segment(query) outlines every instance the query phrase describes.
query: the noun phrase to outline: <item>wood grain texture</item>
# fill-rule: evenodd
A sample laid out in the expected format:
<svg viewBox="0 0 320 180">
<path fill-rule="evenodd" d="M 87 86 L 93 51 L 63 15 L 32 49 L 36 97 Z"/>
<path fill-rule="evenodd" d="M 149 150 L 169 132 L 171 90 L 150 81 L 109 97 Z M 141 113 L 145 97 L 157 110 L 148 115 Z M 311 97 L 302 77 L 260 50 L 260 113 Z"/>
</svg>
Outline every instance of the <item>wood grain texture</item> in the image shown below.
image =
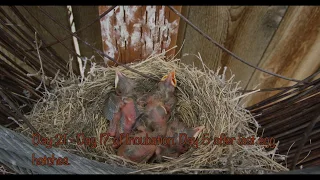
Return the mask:
<svg viewBox="0 0 320 180">
<path fill-rule="evenodd" d="M 104 52 L 110 56 L 123 63 L 129 63 L 137 60 L 141 60 L 145 59 L 151 55 L 165 51 L 176 45 L 179 23 L 179 17 L 169 10 L 171 9 L 164 6 L 117 6 L 113 11 L 100 20 Z M 99 13 L 101 14 L 107 10 L 110 6 L 99 6 Z M 175 50 L 166 53 L 167 56 L 174 54 Z M 179 11 L 181 11 L 181 6 L 173 6 Z M 109 65 L 114 64 L 105 59 L 105 62 Z"/>
<path fill-rule="evenodd" d="M 281 75 L 301 80 L 318 70 L 320 66 L 320 59 L 319 61 L 320 53 L 319 49 L 320 47 L 320 35 L 319 31 L 320 25 L 320 7 L 312 6 L 290 6 L 280 26 L 265 53 L 259 65 L 260 67 Z M 294 84 L 294 83 L 264 74 L 260 72 L 255 72 L 251 80 L 248 85 L 248 90 L 260 84 L 259 88 L 267 88 L 288 86 Z M 273 95 L 278 92 L 271 92 L 259 93 L 251 96 L 247 105 L 251 105 Z"/>
<path fill-rule="evenodd" d="M 34 28 L 43 38 L 48 44 L 51 42 L 57 41 L 56 40 L 50 33 L 52 33 L 56 38 L 61 39 L 67 35 L 68 35 L 68 32 L 67 32 L 41 12 L 38 7 L 34 6 L 26 6 L 27 9 L 39 20 L 42 25 L 41 25 L 34 20 L 35 19 L 21 7 L 16 7 L 19 9 L 24 16 L 31 24 Z M 44 10 L 50 14 L 56 20 L 64 26 L 71 30 L 68 15 L 67 7 L 65 6 L 41 6 Z M 67 62 L 68 62 L 70 58 L 70 56 L 75 58 L 74 54 L 73 54 L 67 50 L 64 46 L 59 43 L 51 47 Z M 74 46 L 71 38 L 64 41 L 63 42 L 67 47 L 73 50 L 74 50 Z M 49 30 L 51 32 L 46 31 L 45 28 Z M 34 33 L 33 36 L 34 38 Z"/>
<path fill-rule="evenodd" d="M 67 74 L 67 64 L 70 58 L 69 53 L 60 43 L 47 48 L 42 48 L 45 47 L 52 42 L 56 42 L 56 39 L 51 36 L 44 28 L 48 29 L 52 34 L 58 38 L 65 37 L 68 33 L 63 30 L 51 20 L 41 13 L 38 7 L 34 6 L 27 6 L 26 8 L 34 17 L 38 19 L 41 25 L 26 11 L 24 7 L 18 6 L 14 7 L 4 6 L 0 9 L 1 12 L 0 19 L 5 22 L 4 26 L 0 28 L 8 34 L 2 36 L 8 36 L 10 41 L 13 46 L 13 50 L 7 47 L 5 50 L 0 51 L 13 60 L 24 69 L 33 74 L 40 69 L 40 63 L 36 50 L 34 50 L 35 44 L 35 32 L 37 32 L 37 38 L 41 47 L 40 52 L 44 69 L 47 75 L 53 77 L 59 68 L 61 74 Z M 67 11 L 66 7 L 47 6 L 45 7 L 40 7 L 47 11 L 57 20 L 65 26 L 70 27 L 67 16 Z M 74 49 L 71 38 L 63 42 L 69 49 Z M 4 44 L 0 45 L 5 48 Z M 75 65 L 76 67 L 76 61 L 74 61 Z"/>
<path fill-rule="evenodd" d="M 178 31 L 180 21 L 180 17 L 178 16 L 172 11 L 167 7 L 164 8 L 168 11 L 168 17 L 165 17 L 168 19 L 168 23 L 170 24 L 174 24 L 171 31 L 171 29 L 166 30 L 169 31 L 167 37 L 171 39 L 169 45 L 166 47 L 165 48 L 166 50 L 171 48 L 172 47 L 176 46 L 177 42 L 177 40 L 179 29 Z M 177 50 L 178 49 L 172 49 L 165 54 L 168 56 L 176 55 L 175 54 Z M 172 6 L 179 12 L 181 12 L 182 7 L 180 6 Z M 176 22 L 176 24 L 173 23 Z"/>
<path fill-rule="evenodd" d="M 228 26 L 228 6 L 190 6 L 189 11 L 187 18 L 202 30 L 219 43 L 223 43 L 226 38 L 226 30 Z M 210 42 L 208 41 L 191 27 L 187 24 L 185 35 L 185 43 L 182 49 L 182 62 L 189 64 L 193 64 L 196 66 L 201 67 L 202 65 L 196 57 L 190 54 L 196 54 L 200 53 L 207 66 L 213 69 L 217 69 L 222 54 L 221 50 L 216 47 Z"/>
<path fill-rule="evenodd" d="M 181 57 L 182 55 L 182 49 L 184 44 L 186 31 L 187 24 L 184 20 L 180 20 L 179 25 L 177 40 L 177 57 Z M 181 13 L 184 17 L 188 17 L 189 16 L 189 12 L 190 6 L 182 6 L 181 9 Z"/>
<path fill-rule="evenodd" d="M 99 17 L 99 11 L 98 6 L 72 6 L 72 10 L 73 12 L 75 25 L 77 30 L 81 29 L 95 20 Z M 102 43 L 101 30 L 100 21 L 96 22 L 86 29 L 77 34 L 80 38 L 86 41 L 92 45 L 96 48 L 102 51 Z M 95 62 L 99 64 L 103 64 L 103 58 L 91 48 L 84 44 L 80 42 L 79 41 L 79 46 L 81 54 L 81 56 L 84 56 L 90 59 L 94 54 L 95 57 Z"/>
<path fill-rule="evenodd" d="M 261 58 L 280 22 L 287 7 L 285 6 L 199 6 L 201 7 L 191 6 L 189 12 L 188 18 L 192 22 L 216 41 L 251 64 L 256 65 L 260 62 Z M 186 39 L 182 54 L 198 54 L 198 51 L 206 65 L 212 69 L 227 66 L 235 75 L 235 80 L 240 81 L 243 88 L 246 86 L 254 70 L 254 69 L 242 63 L 212 44 L 189 26 L 186 29 L 185 39 Z M 201 64 L 195 56 L 186 56 L 182 58 L 185 63 L 194 64 L 201 68 Z M 230 72 L 226 74 L 230 77 Z"/>
</svg>

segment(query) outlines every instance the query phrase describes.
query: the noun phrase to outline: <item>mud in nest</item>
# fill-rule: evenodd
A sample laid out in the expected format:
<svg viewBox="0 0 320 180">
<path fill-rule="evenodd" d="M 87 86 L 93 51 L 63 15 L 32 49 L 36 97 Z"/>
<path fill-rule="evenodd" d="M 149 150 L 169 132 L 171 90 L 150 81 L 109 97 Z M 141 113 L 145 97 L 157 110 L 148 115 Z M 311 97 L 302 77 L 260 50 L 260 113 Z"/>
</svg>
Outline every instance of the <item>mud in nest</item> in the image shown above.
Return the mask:
<svg viewBox="0 0 320 180">
<path fill-rule="evenodd" d="M 165 61 L 163 55 L 158 55 L 137 63 L 129 64 L 129 66 L 145 74 L 160 78 L 174 69 L 176 71 L 177 85 L 176 94 L 178 98 L 178 103 L 170 121 L 174 118 L 178 118 L 190 127 L 205 125 L 205 129 L 199 134 L 197 148 L 196 144 L 185 153 L 175 159 L 167 159 L 163 163 L 143 164 L 135 163 L 117 156 L 116 151 L 111 147 L 112 139 L 100 139 L 100 135 L 107 132 L 109 123 L 102 115 L 103 104 L 108 93 L 114 90 L 115 70 L 119 70 L 127 76 L 136 79 L 141 86 L 141 90 L 146 92 L 152 88 L 157 82 L 149 80 L 120 66 L 109 68 L 99 67 L 91 62 L 91 67 L 86 76 L 77 77 L 71 73 L 66 77 L 57 77 L 52 81 L 55 86 L 54 91 L 44 93 L 44 98 L 38 101 L 31 112 L 26 115 L 36 129 L 45 137 L 57 137 L 57 134 L 66 134 L 66 139 L 76 139 L 82 135 L 95 140 L 85 145 L 79 145 L 76 140 L 66 142 L 55 147 L 91 159 L 119 166 L 124 166 L 136 169 L 136 173 L 212 173 L 234 173 L 239 174 L 266 173 L 284 171 L 289 170 L 275 161 L 284 157 L 275 153 L 276 147 L 270 151 L 265 150 L 265 146 L 257 144 L 258 137 L 256 133 L 258 124 L 252 115 L 239 105 L 239 99 L 245 95 L 238 93 L 239 83 L 233 82 L 233 78 L 226 80 L 224 75 L 218 76 L 218 72 L 208 69 L 204 64 L 202 69 L 196 68 L 176 60 Z M 226 137 L 254 137 L 256 141 L 254 145 L 241 145 L 234 141 L 232 145 L 217 144 L 216 137 L 220 137 L 223 132 Z M 24 125 L 17 130 L 32 138 L 31 130 Z M 205 136 L 210 138 L 210 141 L 204 141 Z"/>
</svg>

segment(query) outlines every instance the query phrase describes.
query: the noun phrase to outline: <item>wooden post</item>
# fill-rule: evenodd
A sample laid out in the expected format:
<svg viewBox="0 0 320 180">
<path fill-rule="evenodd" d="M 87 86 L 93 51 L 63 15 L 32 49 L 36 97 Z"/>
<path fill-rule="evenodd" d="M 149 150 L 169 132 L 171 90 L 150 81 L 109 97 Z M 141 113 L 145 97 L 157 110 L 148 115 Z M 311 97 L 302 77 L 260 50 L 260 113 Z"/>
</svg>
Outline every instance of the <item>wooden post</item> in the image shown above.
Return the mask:
<svg viewBox="0 0 320 180">
<path fill-rule="evenodd" d="M 129 63 L 138 60 L 142 60 L 154 53 L 159 53 L 167 50 L 176 45 L 179 23 L 180 19 L 168 8 L 164 6 L 117 6 L 114 10 L 101 19 L 101 27 L 103 46 L 103 51 L 110 56 L 123 63 Z M 107 10 L 110 6 L 99 6 L 99 13 L 101 14 Z M 167 56 L 175 54 L 175 49 L 166 54 Z M 181 6 L 174 6 L 177 10 L 181 11 Z M 112 63 L 105 59 L 105 63 L 112 65 Z"/>
</svg>

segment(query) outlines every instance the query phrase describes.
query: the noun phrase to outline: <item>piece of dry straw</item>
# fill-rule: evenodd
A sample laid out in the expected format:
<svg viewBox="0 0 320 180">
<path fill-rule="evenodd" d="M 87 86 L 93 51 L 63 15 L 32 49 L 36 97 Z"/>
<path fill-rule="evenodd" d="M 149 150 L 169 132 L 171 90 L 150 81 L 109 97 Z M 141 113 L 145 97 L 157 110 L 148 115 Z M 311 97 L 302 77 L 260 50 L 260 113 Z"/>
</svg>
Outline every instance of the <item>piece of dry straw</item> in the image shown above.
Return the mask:
<svg viewBox="0 0 320 180">
<path fill-rule="evenodd" d="M 236 141 L 231 145 L 219 145 L 214 142 L 214 138 L 219 136 L 223 133 L 228 137 L 238 138 L 238 136 L 250 137 L 254 136 L 258 140 L 256 133 L 258 125 L 253 116 L 246 110 L 239 105 L 238 83 L 233 82 L 233 77 L 226 81 L 224 75 L 220 76 L 215 72 L 203 65 L 203 70 L 185 64 L 177 60 L 164 61 L 164 56 L 160 54 L 149 58 L 145 61 L 129 64 L 129 66 L 143 73 L 160 78 L 171 70 L 175 69 L 178 83 L 177 90 L 178 104 L 173 116 L 184 122 L 190 127 L 205 125 L 205 129 L 198 138 L 198 147 L 192 148 L 186 153 L 175 159 L 168 159 L 164 163 L 144 164 L 138 164 L 121 158 L 115 155 L 115 150 L 111 148 L 112 141 L 111 137 L 100 145 L 100 134 L 107 132 L 109 123 L 102 115 L 102 106 L 107 94 L 114 89 L 115 70 L 118 69 L 129 77 L 136 79 L 141 86 L 141 90 L 146 92 L 155 85 L 155 83 L 121 67 L 106 68 L 97 66 L 93 63 L 86 77 L 77 78 L 71 73 L 69 77 L 56 77 L 52 83 L 56 86 L 53 91 L 46 93 L 43 99 L 38 102 L 27 116 L 31 123 L 43 136 L 54 137 L 58 134 L 66 134 L 67 139 L 74 138 L 82 132 L 86 137 L 94 137 L 97 142 L 79 146 L 76 142 L 67 141 L 65 145 L 56 146 L 64 150 L 88 158 L 120 166 L 125 166 L 137 169 L 136 173 L 152 172 L 158 173 L 266 173 L 283 171 L 288 170 L 274 160 L 283 159 L 283 156 L 275 154 L 275 150 L 268 151 L 261 145 L 239 145 Z M 31 131 L 24 126 L 19 131 L 31 137 Z M 203 138 L 207 133 L 211 139 L 208 144 L 204 144 Z"/>
</svg>

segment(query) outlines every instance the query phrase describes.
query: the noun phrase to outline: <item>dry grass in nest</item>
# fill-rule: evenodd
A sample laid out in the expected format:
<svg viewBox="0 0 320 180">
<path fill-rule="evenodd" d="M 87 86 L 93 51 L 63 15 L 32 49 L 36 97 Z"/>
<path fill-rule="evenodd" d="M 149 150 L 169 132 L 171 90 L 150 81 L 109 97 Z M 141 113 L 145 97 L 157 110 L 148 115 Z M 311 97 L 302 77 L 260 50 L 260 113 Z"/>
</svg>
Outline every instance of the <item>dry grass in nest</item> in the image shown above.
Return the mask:
<svg viewBox="0 0 320 180">
<path fill-rule="evenodd" d="M 199 136 L 198 148 L 192 148 L 186 153 L 175 159 L 169 159 L 165 162 L 156 164 L 137 164 L 121 158 L 115 155 L 115 150 L 111 148 L 112 140 L 108 140 L 106 144 L 100 144 L 99 135 L 108 131 L 109 122 L 102 115 L 102 106 L 107 94 L 114 89 L 115 70 L 118 69 L 129 77 L 134 78 L 138 81 L 143 91 L 148 91 L 155 83 L 122 67 L 116 67 L 110 68 L 98 67 L 93 63 L 87 76 L 80 79 L 70 73 L 70 77 L 58 78 L 53 81 L 55 85 L 54 91 L 46 93 L 43 99 L 38 102 L 27 116 L 33 126 L 45 137 L 54 137 L 58 134 L 67 134 L 67 137 L 76 138 L 77 133 L 83 133 L 87 137 L 95 137 L 97 141 L 95 149 L 88 145 L 78 145 L 74 142 L 69 142 L 65 145 L 59 145 L 58 148 L 92 159 L 99 161 L 137 169 L 137 173 L 149 172 L 164 173 L 264 173 L 284 171 L 288 169 L 274 161 L 283 157 L 274 153 L 275 149 L 267 152 L 262 145 L 239 145 L 235 143 L 231 145 L 217 145 L 213 142 L 214 137 L 218 137 L 224 132 L 228 138 L 242 136 L 249 137 L 253 136 L 258 139 L 256 132 L 258 125 L 253 116 L 246 110 L 239 105 L 239 99 L 244 96 L 237 92 L 239 88 L 237 83 L 233 82 L 233 78 L 227 80 L 205 66 L 201 69 L 186 65 L 178 60 L 164 61 L 163 55 L 158 55 L 141 62 L 130 64 L 131 67 L 145 74 L 152 75 L 160 78 L 171 70 L 175 69 L 178 83 L 177 91 L 178 105 L 174 112 L 174 117 L 186 123 L 190 127 L 205 125 L 205 129 Z M 206 145 L 202 143 L 202 139 L 207 132 L 212 140 Z M 26 135 L 31 136 L 31 131 L 24 126 L 20 130 Z"/>
</svg>

